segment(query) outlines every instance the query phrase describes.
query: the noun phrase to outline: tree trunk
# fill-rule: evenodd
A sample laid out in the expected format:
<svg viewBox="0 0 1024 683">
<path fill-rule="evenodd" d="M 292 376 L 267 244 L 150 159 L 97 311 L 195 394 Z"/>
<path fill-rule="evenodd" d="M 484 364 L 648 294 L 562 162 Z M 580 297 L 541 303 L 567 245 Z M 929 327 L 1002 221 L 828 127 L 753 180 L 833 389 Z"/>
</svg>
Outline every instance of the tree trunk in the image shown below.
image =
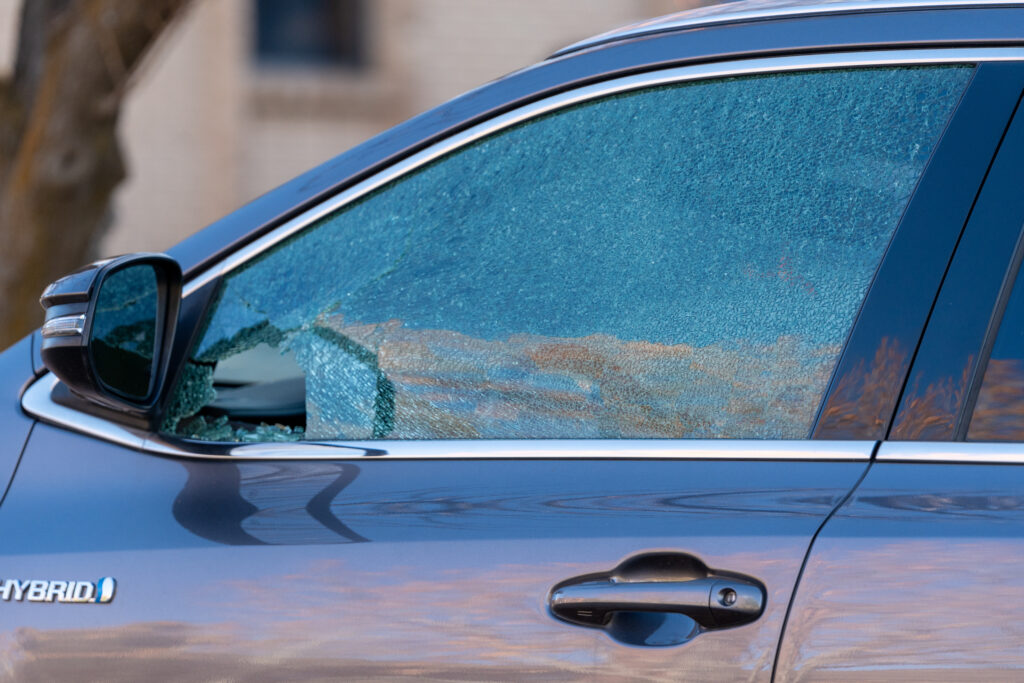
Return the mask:
<svg viewBox="0 0 1024 683">
<path fill-rule="evenodd" d="M 111 194 L 126 174 L 116 134 L 117 117 L 131 76 L 155 40 L 187 4 L 189 0 L 24 0 L 13 80 L 0 85 L 0 348 L 5 348 L 41 322 L 38 298 L 46 284 L 94 258 L 94 249 L 109 219 Z"/>
</svg>

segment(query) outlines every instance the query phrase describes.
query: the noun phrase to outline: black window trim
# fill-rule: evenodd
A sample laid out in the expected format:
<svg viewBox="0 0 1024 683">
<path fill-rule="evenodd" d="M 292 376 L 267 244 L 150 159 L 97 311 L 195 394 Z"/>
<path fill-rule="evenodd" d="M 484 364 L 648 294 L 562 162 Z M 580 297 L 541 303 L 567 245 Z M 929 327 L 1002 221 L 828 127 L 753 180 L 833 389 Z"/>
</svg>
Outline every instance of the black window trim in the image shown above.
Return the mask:
<svg viewBox="0 0 1024 683">
<path fill-rule="evenodd" d="M 1013 288 L 1024 252 L 1024 195 L 1020 191 L 1020 179 L 1024 174 L 1024 113 L 1019 105 L 1024 102 L 1024 64 L 1006 64 L 1007 96 L 1015 87 L 1018 99 L 1015 112 L 985 179 L 936 298 L 888 438 L 892 440 L 965 441 L 975 404 L 1005 308 Z M 907 416 L 911 403 L 927 401 L 926 388 L 942 383 L 958 389 L 946 407 L 945 420 L 922 433 Z"/>
</svg>

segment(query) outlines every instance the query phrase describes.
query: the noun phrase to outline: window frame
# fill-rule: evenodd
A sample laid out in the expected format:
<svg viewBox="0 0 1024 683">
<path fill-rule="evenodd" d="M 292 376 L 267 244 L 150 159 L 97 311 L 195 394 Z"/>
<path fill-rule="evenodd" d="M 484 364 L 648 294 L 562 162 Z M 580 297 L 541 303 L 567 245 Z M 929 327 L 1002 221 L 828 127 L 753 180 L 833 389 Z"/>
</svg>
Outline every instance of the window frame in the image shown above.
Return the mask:
<svg viewBox="0 0 1024 683">
<path fill-rule="evenodd" d="M 1024 171 L 1024 115 L 1018 107 L 1024 93 L 1024 63 L 1004 64 L 1004 97 L 1014 101 L 1015 110 L 1008 120 L 996 154 L 986 169 L 984 181 L 972 206 L 928 318 L 891 427 L 884 437 L 892 441 L 965 442 L 987 365 L 1023 253 L 1024 197 L 1020 192 L 1020 178 Z M 947 401 L 936 404 L 930 415 L 931 424 L 924 428 L 915 417 L 914 408 L 933 400 L 928 388 L 945 384 L 953 390 Z"/>
<path fill-rule="evenodd" d="M 991 168 L 1009 154 L 998 156 L 1024 88 L 1024 62 L 979 64 L 975 74 L 922 175 L 862 307 L 828 391 L 812 434 L 814 438 L 871 438 L 877 440 L 900 437 L 903 408 L 913 397 L 923 366 L 930 363 L 946 373 L 953 360 L 959 375 L 966 360 L 944 348 L 934 354 L 934 344 L 921 346 L 930 336 L 942 342 L 962 323 L 949 318 L 944 332 L 936 330 L 934 315 L 948 300 L 948 278 L 955 258 L 962 258 L 964 241 L 985 193 Z M 866 371 L 879 370 L 879 359 L 888 357 L 892 365 L 877 373 L 887 392 L 875 392 L 876 405 L 863 398 L 873 389 L 863 379 Z M 851 412 L 843 409 L 851 395 L 859 401 Z"/>
<path fill-rule="evenodd" d="M 751 75 L 871 67 L 975 64 L 975 78 L 985 65 L 1024 60 L 1024 51 L 1012 48 L 963 48 L 917 49 L 764 57 L 660 69 L 605 80 L 555 94 L 500 114 L 440 140 L 316 204 L 245 245 L 202 267 L 184 286 L 180 330 L 191 330 L 191 334 L 180 334 L 174 350 L 182 359 L 192 348 L 206 310 L 223 275 L 312 224 L 374 190 L 450 152 L 500 130 L 581 102 L 629 91 L 670 84 Z M 50 398 L 52 383 L 42 379 L 23 395 L 24 409 L 43 420 L 144 451 L 186 457 L 340 459 L 356 450 L 355 458 L 385 453 L 379 448 L 357 442 L 334 444 L 319 442 L 240 444 L 233 442 L 202 442 L 173 438 L 117 423 L 117 416 L 96 417 L 58 404 Z M 835 437 L 820 430 L 821 412 L 835 388 L 840 371 L 849 365 L 848 351 L 853 340 L 860 339 L 864 310 L 878 308 L 883 318 L 899 317 L 900 313 L 879 302 L 874 294 L 879 277 L 876 272 L 819 409 L 819 417 L 809 439 L 793 441 L 719 440 L 655 440 L 674 451 L 689 449 L 728 458 L 738 444 L 764 444 L 754 449 L 779 457 L 792 444 L 817 444 L 800 457 L 830 459 L 828 441 L 877 440 L 873 434 L 850 433 Z M 973 78 L 952 117 L 956 118 L 964 101 L 976 101 L 981 108 L 994 109 L 989 97 L 972 94 Z M 897 265 L 889 249 L 883 260 L 889 269 Z M 563 457 L 564 448 L 552 448 L 546 457 Z M 905 231 L 904 220 L 896 226 L 893 242 Z M 945 132 L 936 144 L 936 152 L 947 144 Z M 908 202 L 911 208 L 920 200 L 916 189 Z M 922 177 L 933 172 L 929 160 Z M 624 447 L 632 441 L 610 440 Z M 168 384 L 174 389 L 179 378 L 175 376 Z M 521 446 L 514 457 L 523 457 Z"/>
<path fill-rule="evenodd" d="M 973 445 L 992 444 L 997 452 L 1019 440 L 994 441 L 968 440 L 970 426 L 992 352 L 1004 321 L 1007 305 L 1016 286 L 1024 287 L 1024 272 L 1020 269 L 1024 254 L 1024 196 L 1020 191 L 1020 179 L 1024 172 L 1024 114 L 1018 106 L 990 169 L 938 295 L 894 423 L 888 439 L 901 442 L 966 442 Z M 943 420 L 926 430 L 917 429 L 905 413 L 913 404 L 928 401 L 927 387 L 943 383 L 958 389 L 944 407 Z M 1017 65 L 1017 94 L 1024 102 L 1024 65 Z"/>
</svg>

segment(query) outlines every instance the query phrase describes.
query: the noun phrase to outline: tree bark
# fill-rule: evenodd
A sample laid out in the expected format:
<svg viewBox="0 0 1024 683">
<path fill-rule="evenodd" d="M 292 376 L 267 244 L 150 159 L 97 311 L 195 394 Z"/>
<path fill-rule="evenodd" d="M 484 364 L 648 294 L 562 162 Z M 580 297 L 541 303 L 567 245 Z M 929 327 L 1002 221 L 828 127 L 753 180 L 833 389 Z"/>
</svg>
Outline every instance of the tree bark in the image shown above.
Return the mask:
<svg viewBox="0 0 1024 683">
<path fill-rule="evenodd" d="M 118 116 L 130 79 L 155 41 L 190 0 L 24 0 L 13 80 L 0 85 L 0 348 L 4 348 L 41 323 L 40 293 L 47 283 L 95 258 L 94 249 L 109 220 L 111 194 L 126 174 L 116 132 Z"/>
</svg>

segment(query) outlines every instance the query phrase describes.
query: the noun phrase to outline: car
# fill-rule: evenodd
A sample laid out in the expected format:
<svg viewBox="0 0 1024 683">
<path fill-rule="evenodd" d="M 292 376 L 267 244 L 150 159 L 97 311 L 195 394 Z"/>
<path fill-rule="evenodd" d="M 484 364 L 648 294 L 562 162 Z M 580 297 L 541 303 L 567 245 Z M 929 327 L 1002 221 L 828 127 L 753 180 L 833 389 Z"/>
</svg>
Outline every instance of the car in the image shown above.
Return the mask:
<svg viewBox="0 0 1024 683">
<path fill-rule="evenodd" d="M 134 254 L 93 263 L 46 288 L 42 329 L 0 355 L 2 449 L 0 625 L 9 680 L 302 679 L 835 681 L 1006 680 L 1024 677 L 1024 445 L 1024 285 L 1020 284 L 1024 217 L 1024 2 L 881 0 L 874 2 L 738 2 L 660 18 L 585 41 L 410 120 L 278 188 L 161 254 Z"/>
</svg>

